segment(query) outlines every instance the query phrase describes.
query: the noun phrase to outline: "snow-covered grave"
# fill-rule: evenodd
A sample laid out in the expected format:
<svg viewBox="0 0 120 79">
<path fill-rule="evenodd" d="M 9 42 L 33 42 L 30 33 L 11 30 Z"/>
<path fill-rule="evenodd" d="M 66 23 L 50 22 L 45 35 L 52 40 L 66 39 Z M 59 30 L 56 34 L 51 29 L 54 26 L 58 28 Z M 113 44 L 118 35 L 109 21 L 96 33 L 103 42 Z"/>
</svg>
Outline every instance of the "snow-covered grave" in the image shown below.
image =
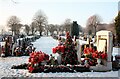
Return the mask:
<svg viewBox="0 0 120 79">
<path fill-rule="evenodd" d="M 24 56 L 20 57 L 11 57 L 1 58 L 0 56 L 0 78 L 5 77 L 118 77 L 118 71 L 101 72 L 87 72 L 79 73 L 81 72 L 75 73 L 67 73 L 69 72 L 65 73 L 29 73 L 28 70 L 20 69 L 11 69 L 12 65 L 19 65 L 25 63 L 29 62 L 28 61 L 29 56 Z M 57 44 L 58 46 L 58 42 L 51 37 L 41 37 L 41 38 L 37 40 L 34 42 L 33 43 L 36 48 L 37 51 L 41 51 L 40 50 L 48 54 L 51 54 L 52 52 L 52 48 L 56 46 Z M 117 49 L 115 48 L 113 48 L 113 54 L 115 55 L 117 51 Z"/>
</svg>

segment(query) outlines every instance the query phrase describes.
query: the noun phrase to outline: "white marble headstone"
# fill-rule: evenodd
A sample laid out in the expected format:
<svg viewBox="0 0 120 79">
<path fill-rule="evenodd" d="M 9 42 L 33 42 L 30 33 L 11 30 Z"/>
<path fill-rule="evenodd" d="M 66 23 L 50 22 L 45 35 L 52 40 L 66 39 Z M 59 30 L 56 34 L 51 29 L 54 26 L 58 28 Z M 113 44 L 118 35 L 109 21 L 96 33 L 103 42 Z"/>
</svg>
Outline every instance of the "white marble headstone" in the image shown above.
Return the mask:
<svg viewBox="0 0 120 79">
<path fill-rule="evenodd" d="M 112 70 L 112 64 L 111 60 L 113 45 L 113 37 L 112 32 L 104 30 L 103 30 L 101 31 L 100 31 L 96 33 L 97 37 L 97 50 L 100 51 L 105 51 L 107 54 L 107 62 L 106 60 L 107 68 L 106 66 L 107 69 L 105 70 Z"/>
</svg>

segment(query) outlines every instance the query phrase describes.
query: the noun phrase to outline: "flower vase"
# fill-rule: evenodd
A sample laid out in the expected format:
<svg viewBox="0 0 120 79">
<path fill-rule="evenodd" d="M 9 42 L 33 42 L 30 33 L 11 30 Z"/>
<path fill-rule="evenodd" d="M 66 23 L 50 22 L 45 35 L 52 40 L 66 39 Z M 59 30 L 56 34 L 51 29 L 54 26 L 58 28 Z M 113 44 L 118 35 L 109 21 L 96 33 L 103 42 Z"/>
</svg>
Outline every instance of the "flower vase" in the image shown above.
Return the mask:
<svg viewBox="0 0 120 79">
<path fill-rule="evenodd" d="M 84 65 L 88 64 L 88 60 L 85 60 L 84 64 L 86 64 Z"/>
<path fill-rule="evenodd" d="M 101 65 L 101 59 L 99 58 L 98 57 L 97 62 L 98 64 L 96 65 Z"/>
<path fill-rule="evenodd" d="M 107 60 L 106 59 L 102 59 L 102 64 L 106 66 L 107 66 Z"/>
<path fill-rule="evenodd" d="M 59 66 L 61 63 L 61 54 L 58 54 L 57 59 Z"/>
</svg>

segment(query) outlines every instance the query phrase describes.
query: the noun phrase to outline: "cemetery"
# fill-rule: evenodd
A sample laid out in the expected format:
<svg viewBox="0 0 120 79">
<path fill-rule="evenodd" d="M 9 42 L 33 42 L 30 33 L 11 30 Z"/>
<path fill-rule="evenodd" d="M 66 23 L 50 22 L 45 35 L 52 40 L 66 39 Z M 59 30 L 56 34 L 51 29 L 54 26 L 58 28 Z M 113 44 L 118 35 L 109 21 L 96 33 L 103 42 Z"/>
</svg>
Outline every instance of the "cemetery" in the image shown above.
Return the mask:
<svg viewBox="0 0 120 79">
<path fill-rule="evenodd" d="M 120 15 L 120 11 L 116 12 L 115 8 L 119 4 L 108 2 L 92 2 L 82 3 L 74 1 L 72 3 L 67 1 L 49 2 L 37 0 L 35 1 L 31 0 L 27 1 L 21 0 L 1 0 L 0 3 L 2 4 L 0 8 L 1 13 L 0 14 L 0 78 L 7 77 L 35 77 L 40 77 L 44 78 L 49 77 L 53 78 L 54 77 L 92 77 L 96 77 L 100 78 L 101 77 L 105 78 L 108 77 L 115 78 L 119 76 L 120 71 Z M 110 14 L 106 14 L 107 11 Z M 109 7 L 110 8 L 106 8 L 106 6 Z M 34 11 L 38 10 L 37 12 Z M 33 15 L 34 12 L 36 13 Z M 46 16 L 45 11 L 47 14 Z"/>
<path fill-rule="evenodd" d="M 32 36 L 28 36 L 20 37 L 16 39 L 10 36 L 6 36 L 3 40 L 5 42 L 1 42 L 1 51 L 0 55 L 1 55 L 0 60 L 2 63 L 0 63 L 1 65 L 1 73 L 4 77 L 6 74 L 3 73 L 7 73 L 7 77 L 8 76 L 12 76 L 14 73 L 14 76 L 29 76 L 33 75 L 36 77 L 35 73 L 36 74 L 42 75 L 44 74 L 48 74 L 49 76 L 53 76 L 58 76 L 58 74 L 63 77 L 66 73 L 77 75 L 81 76 L 81 75 L 86 73 L 90 75 L 98 74 L 100 74 L 96 76 L 100 76 L 103 74 L 102 73 L 107 75 L 107 73 L 112 74 L 111 76 L 117 76 L 118 71 L 120 67 L 119 64 L 119 55 L 117 54 L 115 54 L 117 49 L 116 50 L 113 46 L 113 34 L 111 31 L 105 30 L 98 31 L 97 30 L 96 35 L 93 39 L 89 36 L 88 36 L 84 39 L 85 38 L 80 38 L 78 32 L 75 31 L 79 29 L 77 26 L 79 26 L 78 25 L 76 21 L 73 21 L 73 26 L 70 28 L 74 28 L 74 30 L 65 33 L 65 35 L 60 35 L 42 36 L 38 35 Z M 50 74 L 50 73 L 54 73 L 51 75 Z M 3 64 L 3 61 L 4 62 L 6 63 Z"/>
<path fill-rule="evenodd" d="M 113 37 L 111 32 L 103 30 L 104 31 L 101 31 L 97 32 L 97 39 L 96 46 L 95 46 L 91 44 L 87 44 L 87 40 L 85 46 L 86 46 L 82 52 L 81 50 L 80 52 L 82 45 L 79 44 L 79 40 L 75 38 L 73 41 L 68 31 L 66 34 L 66 38 L 65 42 L 62 42 L 61 39 L 63 38 L 59 38 L 58 40 L 59 42 L 57 47 L 51 49 L 53 53 L 53 55 L 57 53 L 58 54 L 57 59 L 51 54 L 50 56 L 41 51 L 39 52 L 32 52 L 28 60 L 30 62 L 20 65 L 16 66 L 12 66 L 12 69 L 27 69 L 32 73 L 45 72 L 43 73 L 54 72 L 52 73 L 57 72 L 90 72 L 91 70 L 96 71 L 111 71 L 113 69 L 112 66 L 112 48 L 113 50 L 112 43 L 112 39 Z M 97 49 L 94 48 L 97 47 Z M 92 46 L 89 46 L 90 45 Z M 77 53 L 74 53 L 75 52 Z M 82 53 L 83 52 L 83 55 Z"/>
<path fill-rule="evenodd" d="M 5 44 L 6 46 L 5 52 L 2 47 L 2 50 L 1 57 L 16 56 L 28 56 L 27 61 L 29 61 L 22 64 L 16 65 L 12 65 L 11 69 L 27 69 L 29 73 L 48 73 L 53 72 L 51 73 L 67 72 L 71 73 L 86 72 L 92 72 L 90 71 L 99 72 L 106 72 L 111 71 L 114 69 L 118 69 L 117 65 L 112 66 L 113 64 L 112 51 L 113 53 L 113 35 L 111 31 L 103 30 L 97 32 L 96 35 L 96 42 L 91 41 L 91 40 L 89 37 L 84 41 L 78 37 L 79 33 L 79 32 L 74 31 L 78 29 L 77 27 L 78 25 L 76 21 L 73 21 L 73 26 L 75 27 L 70 27 L 75 29 L 70 32 L 66 32 L 66 35 L 64 36 L 53 36 L 52 40 L 53 39 L 59 42 L 53 47 L 52 45 L 51 48 L 52 54 L 47 54 L 46 52 L 42 52 L 39 47 L 39 46 L 35 46 L 33 45 L 37 45 L 33 43 L 42 38 L 39 36 L 27 36 L 22 38 L 18 38 L 14 44 L 13 45 L 13 49 L 12 47 L 11 53 L 7 53 L 8 50 L 9 52 L 11 48 L 7 49 L 7 45 L 9 47 L 6 43 L 9 43 L 11 46 L 12 44 L 12 38 L 10 37 L 5 38 L 5 41 L 7 42 L 3 43 L 3 47 Z M 38 47 L 37 49 L 37 51 L 35 47 Z M 46 40 L 44 43 L 47 42 Z M 116 64 L 116 62 L 113 63 Z M 38 42 L 40 42 L 39 40 Z"/>
<path fill-rule="evenodd" d="M 57 39 L 59 40 L 50 41 L 50 42 L 51 43 L 46 43 L 46 45 L 42 45 L 45 47 L 41 48 L 40 48 L 40 44 L 39 46 L 40 41 L 38 40 L 41 40 L 41 45 L 43 43 L 42 38 L 43 40 L 47 39 L 47 38 L 52 40 L 54 38 L 46 37 L 41 37 L 34 42 L 30 42 L 36 47 L 36 51 L 35 51 L 31 53 L 30 52 L 30 56 L 24 56 L 20 57 L 20 55 L 16 60 L 19 59 L 20 61 L 20 62 L 16 63 L 16 62 L 13 58 L 12 60 L 14 60 L 14 64 L 11 64 L 10 71 L 12 75 L 14 71 L 15 72 L 17 76 L 16 69 L 20 71 L 18 72 L 22 74 L 29 73 L 37 73 L 41 74 L 46 73 L 64 73 L 64 74 L 68 72 L 69 73 L 75 73 L 80 75 L 81 72 L 86 72 L 89 74 L 88 72 L 93 73 L 92 71 L 96 72 L 101 72 L 105 73 L 113 71 L 112 62 L 113 62 L 111 57 L 112 55 L 112 46 L 110 50 L 109 48 L 112 44 L 112 35 L 110 31 L 108 31 L 102 30 L 104 31 L 100 31 L 96 34 L 98 39 L 97 40 L 95 45 L 91 44 L 88 44 L 87 40 L 82 42 L 74 37 L 74 39 L 71 39 L 71 38 L 68 31 L 66 34 L 66 37 L 63 38 L 66 38 L 64 42 L 61 41 L 62 38 Z M 52 52 L 52 55 L 51 55 L 48 53 L 41 52 L 46 50 L 45 46 L 48 44 L 52 46 L 48 52 Z M 83 44 L 85 46 L 84 51 L 82 48 Z M 10 57 L 9 56 L 4 58 L 6 60 Z M 6 62 L 6 64 L 9 62 L 13 63 L 10 61 Z M 39 51 L 39 49 L 42 49 L 44 50 Z M 25 72 L 20 72 L 21 70 Z M 56 43 L 53 45 L 51 45 L 51 44 Z M 97 50 L 96 52 L 96 48 L 97 46 Z M 77 52 L 73 54 L 73 52 Z M 93 49 L 90 48 L 93 47 Z M 100 60 L 100 61 L 97 60 L 101 59 Z M 113 72 L 116 73 L 116 71 Z M 98 45 L 101 44 L 103 45 Z M 98 47 L 101 46 L 103 47 Z M 70 53 L 67 52 L 69 51 Z M 90 43 L 92 43 L 91 41 Z M 11 59 L 11 57 L 9 58 Z M 22 57 L 22 61 L 21 59 Z M 14 59 L 14 56 L 13 57 Z M 20 63 L 21 61 L 21 64 Z M 26 71 L 27 70 L 29 71 Z"/>
</svg>

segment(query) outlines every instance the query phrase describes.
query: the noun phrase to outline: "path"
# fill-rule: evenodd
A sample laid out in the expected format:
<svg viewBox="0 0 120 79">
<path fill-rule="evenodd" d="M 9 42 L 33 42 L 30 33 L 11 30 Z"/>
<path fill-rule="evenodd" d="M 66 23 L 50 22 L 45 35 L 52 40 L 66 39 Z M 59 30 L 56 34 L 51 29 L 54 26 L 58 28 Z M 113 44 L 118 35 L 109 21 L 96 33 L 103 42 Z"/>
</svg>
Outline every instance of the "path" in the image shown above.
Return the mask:
<svg viewBox="0 0 120 79">
<path fill-rule="evenodd" d="M 41 37 L 41 38 L 37 40 L 34 42 L 33 43 L 34 47 L 36 47 L 36 51 L 40 51 L 44 52 L 48 54 L 52 54 L 52 48 L 57 46 L 58 45 L 58 41 L 54 39 L 51 37 Z"/>
</svg>

